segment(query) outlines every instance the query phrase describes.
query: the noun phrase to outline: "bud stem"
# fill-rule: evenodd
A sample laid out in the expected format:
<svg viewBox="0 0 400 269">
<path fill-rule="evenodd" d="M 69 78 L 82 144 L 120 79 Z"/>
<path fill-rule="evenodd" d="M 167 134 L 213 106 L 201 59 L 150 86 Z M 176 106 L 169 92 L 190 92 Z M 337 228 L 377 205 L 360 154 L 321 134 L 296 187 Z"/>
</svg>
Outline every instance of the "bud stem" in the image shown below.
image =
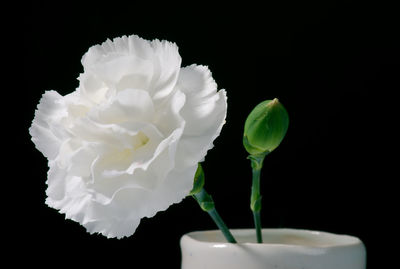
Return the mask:
<svg viewBox="0 0 400 269">
<path fill-rule="evenodd" d="M 215 207 L 214 202 L 211 196 L 206 192 L 204 188 L 202 188 L 199 192 L 192 195 L 192 196 L 198 203 L 203 211 L 207 212 L 216 224 L 223 234 L 228 242 L 231 243 L 237 243 L 237 242 L 220 216 L 217 211 Z"/>
<path fill-rule="evenodd" d="M 262 233 L 262 229 L 261 222 L 260 212 L 257 212 L 253 211 L 253 217 L 255 225 L 256 230 L 257 242 L 258 243 L 263 243 Z"/>
<path fill-rule="evenodd" d="M 248 157 L 251 161 L 252 171 L 252 182 L 251 205 L 251 209 L 253 212 L 254 221 L 256 230 L 257 242 L 262 243 L 263 242 L 262 237 L 262 230 L 260 213 L 261 211 L 261 201 L 262 197 L 260 193 L 260 175 L 264 159 L 268 152 L 267 153 L 256 155 L 251 155 Z"/>
</svg>

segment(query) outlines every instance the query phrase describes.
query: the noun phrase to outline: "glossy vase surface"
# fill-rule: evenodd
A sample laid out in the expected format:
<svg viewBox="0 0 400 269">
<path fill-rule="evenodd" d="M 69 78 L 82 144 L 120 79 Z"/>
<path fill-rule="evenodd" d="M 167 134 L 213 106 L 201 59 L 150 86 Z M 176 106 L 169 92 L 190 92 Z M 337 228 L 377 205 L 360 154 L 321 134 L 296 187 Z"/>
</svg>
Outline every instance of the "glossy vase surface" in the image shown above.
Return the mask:
<svg viewBox="0 0 400 269">
<path fill-rule="evenodd" d="M 357 237 L 316 231 L 291 229 L 263 229 L 263 244 L 256 243 L 256 237 L 254 229 L 238 229 L 231 230 L 239 244 L 228 244 L 219 230 L 188 233 L 181 238 L 182 264 L 182 269 L 280 269 L 366 269 L 366 251 L 363 243 Z"/>
</svg>

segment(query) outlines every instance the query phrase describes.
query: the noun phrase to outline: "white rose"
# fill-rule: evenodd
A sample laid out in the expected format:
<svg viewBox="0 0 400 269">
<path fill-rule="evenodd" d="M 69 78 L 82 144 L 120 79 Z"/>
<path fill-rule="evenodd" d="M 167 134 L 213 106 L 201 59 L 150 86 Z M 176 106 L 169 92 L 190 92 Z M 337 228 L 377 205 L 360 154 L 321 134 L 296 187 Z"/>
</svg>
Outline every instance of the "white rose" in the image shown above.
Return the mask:
<svg viewBox="0 0 400 269">
<path fill-rule="evenodd" d="M 47 158 L 49 166 L 47 196 L 46 203 L 85 227 L 91 233 L 97 232 L 109 237 L 121 237 L 133 235 L 142 217 L 152 217 L 159 211 L 167 209 L 171 204 L 180 202 L 191 190 L 197 165 L 213 145 L 213 140 L 218 136 L 225 121 L 227 104 L 225 90 L 217 91 L 217 86 L 207 67 L 194 65 L 181 68 L 181 59 L 176 44 L 165 41 L 148 41 L 135 36 L 122 37 L 91 47 L 81 60 L 85 71 L 79 77 L 80 84 L 77 90 L 63 97 L 55 91 L 48 91 L 42 96 L 29 131 L 36 146 Z"/>
</svg>

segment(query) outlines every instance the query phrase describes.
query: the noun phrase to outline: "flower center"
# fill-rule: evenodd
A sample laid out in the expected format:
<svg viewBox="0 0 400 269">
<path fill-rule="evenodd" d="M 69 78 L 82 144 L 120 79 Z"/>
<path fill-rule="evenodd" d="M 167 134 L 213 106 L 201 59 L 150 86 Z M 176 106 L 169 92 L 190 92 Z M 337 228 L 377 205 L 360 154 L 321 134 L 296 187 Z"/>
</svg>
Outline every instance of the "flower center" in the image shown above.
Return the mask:
<svg viewBox="0 0 400 269">
<path fill-rule="evenodd" d="M 142 147 L 148 143 L 149 139 L 143 132 L 139 132 L 134 138 L 133 145 L 133 150 L 136 150 Z"/>
<path fill-rule="evenodd" d="M 131 146 L 127 147 L 124 148 L 118 151 L 112 152 L 105 158 L 105 162 L 107 162 L 113 167 L 117 169 L 126 169 L 132 162 L 135 157 L 135 152 L 144 146 L 148 143 L 149 139 L 143 132 L 139 132 L 139 133 L 132 137 L 132 139 Z"/>
</svg>

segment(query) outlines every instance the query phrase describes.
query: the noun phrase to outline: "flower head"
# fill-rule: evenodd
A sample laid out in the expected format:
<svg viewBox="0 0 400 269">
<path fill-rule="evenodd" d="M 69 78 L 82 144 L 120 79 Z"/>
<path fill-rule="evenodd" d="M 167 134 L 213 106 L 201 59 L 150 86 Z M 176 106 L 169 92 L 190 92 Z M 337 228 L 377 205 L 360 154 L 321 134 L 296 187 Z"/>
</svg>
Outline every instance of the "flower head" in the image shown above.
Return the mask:
<svg viewBox="0 0 400 269">
<path fill-rule="evenodd" d="M 288 113 L 281 103 L 276 99 L 263 101 L 254 108 L 246 120 L 244 130 L 243 143 L 245 148 L 250 155 L 256 155 L 270 153 L 277 147 L 278 147 L 287 132 L 289 121 Z"/>
<path fill-rule="evenodd" d="M 79 76 L 79 87 L 72 93 L 62 96 L 55 91 L 46 91 L 40 101 L 29 131 L 37 149 L 47 157 L 49 166 L 46 203 L 85 227 L 91 233 L 97 232 L 109 237 L 121 237 L 133 235 L 142 217 L 152 217 L 159 211 L 167 209 L 171 204 L 179 202 L 190 193 L 198 164 L 213 145 L 213 141 L 219 134 L 226 118 L 226 95 L 224 90 L 217 91 L 217 87 L 208 68 L 204 66 L 193 65 L 181 68 L 181 59 L 176 44 L 165 41 L 148 41 L 133 35 L 108 40 L 102 44 L 91 47 L 81 60 L 85 71 Z"/>
</svg>

